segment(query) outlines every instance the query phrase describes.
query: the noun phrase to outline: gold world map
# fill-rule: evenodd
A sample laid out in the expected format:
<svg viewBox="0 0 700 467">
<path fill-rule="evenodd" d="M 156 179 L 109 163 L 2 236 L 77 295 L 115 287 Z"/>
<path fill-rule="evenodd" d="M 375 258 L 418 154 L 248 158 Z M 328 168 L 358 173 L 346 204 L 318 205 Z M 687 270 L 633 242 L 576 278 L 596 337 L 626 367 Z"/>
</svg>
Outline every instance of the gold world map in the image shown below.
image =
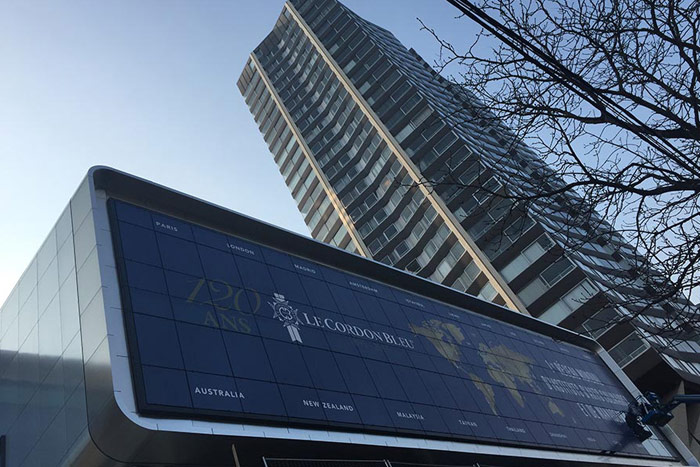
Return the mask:
<svg viewBox="0 0 700 467">
<path fill-rule="evenodd" d="M 528 357 L 512 350 L 503 345 L 488 346 L 484 343 L 480 343 L 478 353 L 485 365 L 489 376 L 496 382 L 505 387 L 512 398 L 520 407 L 525 407 L 525 400 L 518 388 L 518 383 L 526 386 L 537 394 L 541 393 L 533 375 L 531 364 L 535 363 Z M 496 395 L 493 386 L 474 373 L 469 371 L 464 364 L 459 348 L 465 341 L 464 333 L 458 326 L 435 319 L 423 321 L 421 325 L 409 324 L 415 334 L 425 336 L 440 355 L 449 361 L 462 373 L 468 376 L 476 388 L 484 397 L 494 415 L 499 415 L 497 407 Z M 564 417 L 564 413 L 550 398 L 547 403 L 547 407 L 552 414 Z"/>
</svg>

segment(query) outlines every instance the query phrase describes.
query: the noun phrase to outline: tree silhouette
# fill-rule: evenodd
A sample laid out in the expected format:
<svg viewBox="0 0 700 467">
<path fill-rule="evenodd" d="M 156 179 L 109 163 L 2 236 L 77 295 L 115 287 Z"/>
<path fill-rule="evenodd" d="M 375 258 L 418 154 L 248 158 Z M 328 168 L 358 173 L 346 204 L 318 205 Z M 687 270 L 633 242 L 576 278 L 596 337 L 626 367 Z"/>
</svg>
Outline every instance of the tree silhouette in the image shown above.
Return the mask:
<svg viewBox="0 0 700 467">
<path fill-rule="evenodd" d="M 622 320 L 662 308 L 656 330 L 673 336 L 694 337 L 700 329 L 700 317 L 690 299 L 700 294 L 700 13 L 700 2 L 640 0 L 595 1 L 531 0 L 482 0 L 478 5 L 464 0 L 448 0 L 482 29 L 474 42 L 462 48 L 441 38 L 439 32 L 422 25 L 440 43 L 441 53 L 435 68 L 450 75 L 460 101 L 459 117 L 479 121 L 485 132 L 494 127 L 507 149 L 502 157 L 517 159 L 532 149 L 542 157 L 545 164 L 530 164 L 523 158 L 521 171 L 494 197 L 510 199 L 520 209 L 545 212 L 552 209 L 566 214 L 567 223 L 561 228 L 568 252 L 584 244 L 615 245 L 621 236 L 634 250 L 612 253 L 621 266 L 610 291 L 616 302 L 631 310 Z M 445 176 L 422 182 L 437 188 L 445 184 L 461 184 L 458 179 Z M 644 291 L 641 295 L 618 294 L 634 284 Z M 485 190 L 478 179 L 468 185 Z M 569 235 L 573 228 L 586 235 Z"/>
</svg>

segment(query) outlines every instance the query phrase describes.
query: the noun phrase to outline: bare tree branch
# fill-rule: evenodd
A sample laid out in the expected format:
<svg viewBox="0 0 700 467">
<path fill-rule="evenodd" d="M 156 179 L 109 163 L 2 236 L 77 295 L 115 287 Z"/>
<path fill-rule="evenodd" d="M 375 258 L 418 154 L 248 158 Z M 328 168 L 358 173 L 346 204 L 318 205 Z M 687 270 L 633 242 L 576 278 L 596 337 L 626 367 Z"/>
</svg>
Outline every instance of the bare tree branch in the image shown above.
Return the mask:
<svg viewBox="0 0 700 467">
<path fill-rule="evenodd" d="M 480 178 L 465 185 L 455 177 L 422 180 L 421 184 L 435 188 L 454 183 L 461 189 L 481 190 L 495 198 L 508 199 L 523 212 L 566 213 L 567 223 L 558 233 L 567 244 L 566 256 L 591 241 L 612 245 L 626 242 L 634 246 L 618 261 L 625 268 L 607 271 L 601 282 L 610 281 L 609 291 L 615 305 L 629 310 L 623 321 L 663 309 L 674 329 L 700 334 L 700 316 L 689 298 L 700 294 L 700 77 L 700 5 L 699 1 L 649 0 L 519 0 L 479 0 L 478 5 L 465 0 L 448 0 L 468 18 L 482 27 L 475 42 L 464 46 L 447 42 L 436 31 L 420 23 L 440 44 L 440 58 L 434 65 L 438 72 L 448 73 L 461 94 L 455 98 L 456 118 L 484 122 L 484 131 L 494 128 L 504 141 L 502 158 L 522 158 L 527 168 L 510 176 L 505 190 L 485 191 Z M 574 228 L 589 226 L 585 239 L 570 235 Z M 526 164 L 538 157 L 526 154 L 532 149 L 546 164 Z M 482 46 L 495 44 L 487 53 Z"/>
</svg>

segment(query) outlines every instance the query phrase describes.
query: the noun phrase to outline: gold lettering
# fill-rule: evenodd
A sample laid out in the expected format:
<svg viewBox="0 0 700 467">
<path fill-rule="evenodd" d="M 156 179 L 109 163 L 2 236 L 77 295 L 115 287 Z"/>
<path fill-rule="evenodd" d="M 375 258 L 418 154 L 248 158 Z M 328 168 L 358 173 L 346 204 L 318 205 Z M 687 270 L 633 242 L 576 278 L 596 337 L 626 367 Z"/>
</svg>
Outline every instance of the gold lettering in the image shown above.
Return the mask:
<svg viewBox="0 0 700 467">
<path fill-rule="evenodd" d="M 244 292 L 244 290 L 243 289 L 239 289 L 236 293 L 234 297 L 234 309 L 236 309 L 238 311 L 242 311 L 240 305 L 240 297 Z"/>
<path fill-rule="evenodd" d="M 246 318 L 239 318 L 239 323 L 243 332 L 248 333 L 250 334 L 252 329 L 251 328 Z"/>
<path fill-rule="evenodd" d="M 196 285 L 190 295 L 188 296 L 187 301 L 188 303 L 192 303 L 195 299 L 204 283 L 205 283 L 205 280 L 206 279 L 202 278 L 198 280 Z"/>
<path fill-rule="evenodd" d="M 241 294 L 246 292 L 241 288 L 236 294 L 234 301 L 234 307 L 239 311 L 245 315 L 253 315 L 260 309 L 261 303 L 261 298 L 258 292 L 254 290 L 250 289 L 251 294 L 249 296 L 255 297 L 250 300 L 255 302 L 255 303 L 251 310 L 248 311 L 241 309 L 239 299 Z"/>
<path fill-rule="evenodd" d="M 231 316 L 229 316 L 225 313 L 219 312 L 219 316 L 221 320 L 223 329 L 231 329 L 231 328 L 236 331 L 238 331 L 238 326 L 236 322 L 236 318 Z"/>
<path fill-rule="evenodd" d="M 250 314 L 255 314 L 260 309 L 261 305 L 261 299 L 260 294 L 256 291 L 251 289 L 251 290 L 256 302 L 254 307 L 253 305 L 252 313 Z"/>
<path fill-rule="evenodd" d="M 212 292 L 212 300 L 208 302 L 214 306 L 218 310 L 227 310 L 230 308 L 217 303 L 222 301 L 227 300 L 233 296 L 233 288 L 229 284 L 224 281 L 220 280 L 210 280 L 208 282 L 210 291 Z M 225 288 L 225 293 L 221 296 L 215 298 L 215 294 L 222 292 L 221 289 L 216 287 L 217 282 L 222 284 Z"/>
<path fill-rule="evenodd" d="M 209 311 L 208 313 L 207 311 L 206 317 L 203 324 L 211 327 L 215 327 L 218 328 L 219 326 L 215 316 L 213 312 Z"/>
</svg>

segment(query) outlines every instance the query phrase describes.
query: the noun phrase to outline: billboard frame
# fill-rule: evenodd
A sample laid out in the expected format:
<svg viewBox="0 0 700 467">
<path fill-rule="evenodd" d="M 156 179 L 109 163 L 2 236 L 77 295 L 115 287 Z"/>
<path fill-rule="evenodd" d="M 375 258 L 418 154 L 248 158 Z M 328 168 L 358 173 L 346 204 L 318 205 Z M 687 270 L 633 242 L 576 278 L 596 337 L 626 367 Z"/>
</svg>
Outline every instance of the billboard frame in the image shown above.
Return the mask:
<svg viewBox="0 0 700 467">
<path fill-rule="evenodd" d="M 225 445 L 228 455 L 234 442 L 239 458 L 259 459 L 263 453 L 271 457 L 288 457 L 298 451 L 300 441 L 316 456 L 323 457 L 344 447 L 352 447 L 353 457 L 388 458 L 412 460 L 429 458 L 447 464 L 463 461 L 463 454 L 471 454 L 472 458 L 529 459 L 534 461 L 575 462 L 581 465 L 680 465 L 676 462 L 605 454 L 596 455 L 569 451 L 560 451 L 464 442 L 419 439 L 406 437 L 203 421 L 184 418 L 160 418 L 145 416 L 136 410 L 115 261 L 106 202 L 111 198 L 119 199 L 187 221 L 225 232 L 276 248 L 278 244 L 293 245 L 284 251 L 324 264 L 333 264 L 341 260 L 345 271 L 363 276 L 501 321 L 588 349 L 597 354 L 633 397 L 640 396 L 639 391 L 603 349 L 594 341 L 566 330 L 462 293 L 444 286 L 265 223 L 165 187 L 107 167 L 92 167 L 87 178 L 96 242 L 96 252 L 102 285 L 103 329 L 109 347 L 93 365 L 85 363 L 90 435 L 95 447 L 109 457 L 127 462 L 186 462 L 180 457 L 157 459 L 143 451 L 128 453 L 128 439 L 139 438 L 144 445 L 178 445 L 181 449 L 201 452 L 203 446 L 210 445 L 219 453 Z M 674 447 L 684 463 L 697 466 L 697 462 L 669 427 L 659 431 Z"/>
</svg>

